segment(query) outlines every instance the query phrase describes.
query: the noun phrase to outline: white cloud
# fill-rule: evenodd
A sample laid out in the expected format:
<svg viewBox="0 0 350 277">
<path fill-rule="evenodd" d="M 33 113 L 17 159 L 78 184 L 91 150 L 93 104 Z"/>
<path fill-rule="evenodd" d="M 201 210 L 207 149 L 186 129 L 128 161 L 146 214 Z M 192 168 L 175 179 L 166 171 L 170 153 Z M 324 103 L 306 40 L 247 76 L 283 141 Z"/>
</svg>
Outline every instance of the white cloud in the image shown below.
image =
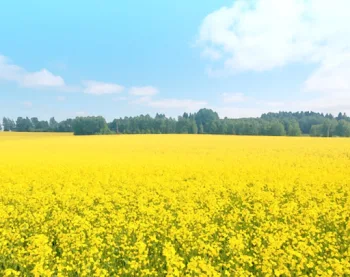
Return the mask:
<svg viewBox="0 0 350 277">
<path fill-rule="evenodd" d="M 123 91 L 124 89 L 124 87 L 120 85 L 112 83 L 107 83 L 89 80 L 85 81 L 83 81 L 84 89 L 84 93 L 96 95 L 111 94 L 119 93 Z"/>
<path fill-rule="evenodd" d="M 264 105 L 271 107 L 283 107 L 285 104 L 285 102 L 279 101 L 268 101 L 263 103 L 266 104 Z"/>
<path fill-rule="evenodd" d="M 263 113 L 272 112 L 270 111 L 272 110 L 268 109 L 253 107 L 213 107 L 212 109 L 218 112 L 220 118 L 228 117 L 229 118 L 239 118 L 256 117 L 260 117 Z"/>
<path fill-rule="evenodd" d="M 292 107 L 294 108 L 300 106 L 300 103 L 288 103 L 288 105 L 284 102 L 277 100 L 264 100 L 253 97 L 246 96 L 242 93 L 226 93 L 222 94 L 224 106 L 220 106 L 210 107 L 214 110 L 217 111 L 220 117 L 238 118 L 253 117 L 260 117 L 264 113 L 271 112 L 275 112 L 287 110 L 290 111 Z"/>
<path fill-rule="evenodd" d="M 85 116 L 88 114 L 86 112 L 82 111 L 77 111 L 79 112 L 75 112 L 75 116 Z"/>
<path fill-rule="evenodd" d="M 265 71 L 295 63 L 302 64 L 314 64 L 317 68 L 306 80 L 302 86 L 303 91 L 322 93 L 313 99 L 305 101 L 295 101 L 291 103 L 284 103 L 279 101 L 265 102 L 262 104 L 272 108 L 277 107 L 287 110 L 316 110 L 324 112 L 349 111 L 350 86 L 350 19 L 349 15 L 350 5 L 349 0 L 254 0 L 237 0 L 229 7 L 223 7 L 209 14 L 203 21 L 200 27 L 197 43 L 202 49 L 202 55 L 212 59 L 207 53 L 209 49 L 213 49 L 223 61 L 220 67 L 208 65 L 207 72 L 209 76 L 218 77 L 245 71 Z M 243 111 L 253 111 L 248 109 Z"/>
<path fill-rule="evenodd" d="M 204 46 L 204 54 L 208 47 L 215 47 L 216 51 L 220 51 L 221 55 L 226 57 L 224 65 L 227 70 L 238 71 L 252 70 L 257 71 L 267 70 L 295 62 L 321 62 L 330 55 L 347 50 L 350 44 L 350 31 L 348 27 L 350 23 L 348 12 L 350 8 L 350 2 L 346 0 L 337 0 L 333 1 L 323 0 L 258 0 L 254 1 L 238 0 L 230 7 L 224 7 L 210 14 L 204 19 L 200 28 L 198 43 Z"/>
<path fill-rule="evenodd" d="M 65 83 L 62 77 L 54 75 L 46 69 L 42 69 L 36 72 L 28 72 L 23 68 L 19 66 L 12 63 L 9 59 L 4 56 L 0 55 L 0 80 L 16 82 L 19 85 L 23 87 L 32 87 L 36 88 L 43 87 L 48 87 L 55 88 L 64 87 Z"/>
<path fill-rule="evenodd" d="M 53 74 L 45 69 L 43 69 L 37 72 L 29 73 L 25 74 L 20 82 L 21 86 L 26 87 L 62 87 L 65 85 L 64 81 L 62 77 L 53 75 Z"/>
<path fill-rule="evenodd" d="M 325 60 L 321 65 L 307 80 L 304 85 L 304 91 L 313 91 L 327 93 L 344 92 L 348 92 L 350 95 L 350 51 L 346 54 L 341 54 Z"/>
<path fill-rule="evenodd" d="M 178 109 L 182 108 L 186 110 L 196 110 L 202 108 L 207 105 L 207 101 L 199 101 L 188 99 L 174 99 L 172 98 L 170 99 L 153 100 L 148 102 L 147 101 L 147 105 L 155 108 L 160 108 L 171 109 L 173 108 Z"/>
<path fill-rule="evenodd" d="M 24 69 L 16 65 L 12 64 L 10 60 L 4 56 L 0 55 L 0 80 L 11 81 L 19 82 L 25 73 Z"/>
<path fill-rule="evenodd" d="M 216 61 L 220 59 L 221 59 L 222 55 L 220 52 L 214 49 L 209 47 L 205 47 L 205 48 L 202 52 L 202 54 L 201 52 L 202 57 L 212 59 L 210 60 Z"/>
<path fill-rule="evenodd" d="M 208 105 L 206 101 L 187 99 L 165 98 L 156 100 L 152 98 L 153 95 L 149 96 L 145 95 L 147 96 L 142 96 L 130 102 L 130 104 L 133 104 L 145 106 L 158 109 L 157 110 L 157 112 L 168 112 L 168 110 L 179 110 L 179 112 L 193 112 L 198 110 Z"/>
<path fill-rule="evenodd" d="M 331 113 L 335 115 L 341 112 L 345 112 L 350 115 L 350 94 L 346 92 L 347 93 L 342 93 L 338 92 L 333 94 L 325 94 L 319 97 L 305 101 L 298 101 L 285 106 L 286 110 L 289 106 L 293 110 L 309 110 L 327 113 Z"/>
<path fill-rule="evenodd" d="M 127 100 L 127 97 L 115 97 L 114 99 L 113 97 L 113 101 L 119 102 L 117 101 L 123 101 Z"/>
<path fill-rule="evenodd" d="M 152 86 L 144 86 L 142 87 L 134 87 L 130 88 L 129 92 L 131 95 L 140 96 L 151 96 L 155 95 L 159 92 L 157 88 Z"/>
<path fill-rule="evenodd" d="M 247 102 L 244 106 L 229 106 L 213 107 L 213 109 L 217 111 L 221 117 L 232 117 L 236 118 L 241 117 L 257 117 L 264 113 L 270 112 L 289 111 L 295 112 L 300 111 L 310 111 L 328 113 L 336 115 L 340 112 L 345 112 L 350 115 L 350 94 L 346 93 L 338 93 L 334 94 L 325 94 L 306 100 L 285 101 L 275 100 L 263 100 L 251 98 L 251 101 Z"/>
<path fill-rule="evenodd" d="M 146 104 L 151 102 L 152 96 L 141 96 L 143 97 L 139 97 L 134 100 L 133 100 L 129 103 L 134 104 Z"/>
<path fill-rule="evenodd" d="M 24 107 L 29 108 L 31 108 L 33 106 L 32 102 L 28 101 L 23 102 L 21 103 Z"/>
<path fill-rule="evenodd" d="M 244 102 L 250 98 L 246 97 L 243 93 L 224 93 L 223 92 L 222 97 L 223 102 L 228 103 L 235 103 Z"/>
<path fill-rule="evenodd" d="M 321 97 L 304 101 L 278 102 L 270 102 L 258 101 L 250 104 L 250 105 L 242 107 L 231 106 L 209 107 L 216 111 L 217 111 L 221 118 L 226 117 L 232 118 L 253 117 L 260 117 L 263 113 L 285 111 L 297 112 L 298 111 L 312 111 L 317 112 L 330 113 L 336 115 L 340 112 L 344 112 L 350 115 L 350 95 L 337 95 L 335 98 L 329 95 Z"/>
</svg>

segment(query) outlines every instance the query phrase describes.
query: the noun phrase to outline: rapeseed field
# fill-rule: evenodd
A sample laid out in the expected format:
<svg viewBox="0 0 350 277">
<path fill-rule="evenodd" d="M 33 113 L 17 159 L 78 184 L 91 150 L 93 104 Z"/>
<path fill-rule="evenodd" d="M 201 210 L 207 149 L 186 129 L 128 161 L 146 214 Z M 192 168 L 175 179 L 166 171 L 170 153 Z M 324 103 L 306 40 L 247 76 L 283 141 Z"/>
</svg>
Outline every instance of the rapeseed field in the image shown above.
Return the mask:
<svg viewBox="0 0 350 277">
<path fill-rule="evenodd" d="M 0 276 L 350 276 L 350 139 L 326 138 L 250 137 L 198 135 L 125 135 L 79 137 L 70 135 L 51 134 L 0 133 Z"/>
</svg>

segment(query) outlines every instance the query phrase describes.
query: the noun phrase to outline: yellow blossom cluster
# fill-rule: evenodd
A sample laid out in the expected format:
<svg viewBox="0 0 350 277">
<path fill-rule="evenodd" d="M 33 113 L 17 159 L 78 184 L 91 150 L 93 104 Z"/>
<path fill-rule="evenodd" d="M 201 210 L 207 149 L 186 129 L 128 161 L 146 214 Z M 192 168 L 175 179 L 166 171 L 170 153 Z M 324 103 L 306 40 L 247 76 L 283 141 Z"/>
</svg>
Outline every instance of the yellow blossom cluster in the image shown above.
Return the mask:
<svg viewBox="0 0 350 277">
<path fill-rule="evenodd" d="M 350 276 L 350 140 L 339 138 L 248 137 L 199 135 L 149 135 L 95 136 L 79 137 L 68 134 L 50 134 L 0 133 L 0 276 Z"/>
</svg>

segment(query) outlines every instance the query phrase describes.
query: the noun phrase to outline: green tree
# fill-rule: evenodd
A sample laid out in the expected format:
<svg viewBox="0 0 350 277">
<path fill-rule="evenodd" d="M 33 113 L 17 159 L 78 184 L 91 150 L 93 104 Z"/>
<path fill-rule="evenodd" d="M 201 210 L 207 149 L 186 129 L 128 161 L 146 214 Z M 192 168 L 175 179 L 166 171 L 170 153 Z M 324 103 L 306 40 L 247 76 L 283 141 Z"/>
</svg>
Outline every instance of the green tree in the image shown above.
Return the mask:
<svg viewBox="0 0 350 277">
<path fill-rule="evenodd" d="M 185 134 L 189 133 L 190 127 L 190 123 L 188 119 L 183 117 L 184 116 L 179 116 L 176 125 L 176 133 L 183 134 Z"/>
<path fill-rule="evenodd" d="M 16 125 L 14 121 L 11 119 L 4 117 L 3 120 L 3 127 L 4 131 L 12 131 L 16 129 Z"/>
<path fill-rule="evenodd" d="M 58 122 L 56 121 L 54 117 L 51 117 L 49 121 L 49 127 L 50 131 L 54 132 L 57 131 L 58 126 Z"/>
<path fill-rule="evenodd" d="M 218 131 L 218 125 L 216 121 L 211 121 L 209 125 L 209 128 L 207 129 L 207 133 L 212 134 L 216 134 Z"/>
<path fill-rule="evenodd" d="M 16 121 L 16 131 L 21 132 L 28 132 L 33 131 L 33 126 L 31 121 L 27 116 L 26 118 L 18 117 Z"/>
<path fill-rule="evenodd" d="M 224 120 L 220 120 L 218 126 L 218 128 L 217 133 L 220 134 L 226 134 L 228 129 L 227 122 Z"/>
<path fill-rule="evenodd" d="M 317 125 L 312 125 L 310 129 L 310 136 L 315 137 L 319 137 L 323 136 L 323 125 L 321 124 L 315 124 Z"/>
<path fill-rule="evenodd" d="M 42 120 L 40 121 L 39 122 L 37 131 L 43 132 L 47 132 L 51 130 L 49 130 L 49 125 L 48 121 Z"/>
<path fill-rule="evenodd" d="M 219 120 L 219 117 L 217 113 L 210 109 L 203 108 L 205 109 L 200 109 L 195 115 L 194 117 L 198 127 L 199 126 L 202 124 L 203 128 L 203 133 L 211 133 L 214 131 L 212 127 L 217 128 L 216 123 L 215 125 L 211 125 L 211 123 Z"/>
<path fill-rule="evenodd" d="M 198 132 L 199 134 L 203 134 L 204 133 L 203 124 L 200 124 L 198 128 Z"/>
<path fill-rule="evenodd" d="M 328 119 L 327 117 L 323 123 L 322 132 L 322 133 L 324 137 L 329 137 L 333 136 L 334 133 L 337 125 L 337 121 L 330 116 L 332 115 L 328 115 Z"/>
<path fill-rule="evenodd" d="M 287 127 L 287 135 L 290 136 L 300 136 L 301 134 L 301 130 L 299 124 L 296 120 L 292 120 L 288 122 Z"/>
<path fill-rule="evenodd" d="M 275 121 L 271 123 L 268 133 L 268 135 L 273 136 L 284 136 L 286 134 L 284 126 L 281 122 L 277 121 Z"/>
<path fill-rule="evenodd" d="M 74 120 L 72 119 L 67 119 L 58 123 L 57 132 L 73 132 L 73 124 Z"/>
<path fill-rule="evenodd" d="M 335 134 L 338 136 L 345 137 L 350 137 L 350 122 L 347 121 L 343 119 L 341 119 L 338 123 L 335 130 Z"/>
<path fill-rule="evenodd" d="M 105 120 L 102 116 L 90 116 L 86 117 L 77 117 L 73 122 L 73 127 L 74 135 L 88 135 L 101 134 L 105 134 L 110 133 L 109 129 Z"/>
<path fill-rule="evenodd" d="M 37 117 L 33 117 L 32 119 L 31 117 L 31 121 L 32 127 L 34 130 L 38 130 L 39 128 L 39 121 Z"/>
<path fill-rule="evenodd" d="M 227 134 L 231 134 L 231 135 L 235 134 L 235 126 L 233 121 L 231 120 L 226 120 L 228 121 L 227 124 Z"/>
<path fill-rule="evenodd" d="M 196 123 L 194 119 L 192 119 L 191 121 L 190 119 L 189 132 L 191 134 L 197 134 L 198 132 L 197 124 Z"/>
</svg>

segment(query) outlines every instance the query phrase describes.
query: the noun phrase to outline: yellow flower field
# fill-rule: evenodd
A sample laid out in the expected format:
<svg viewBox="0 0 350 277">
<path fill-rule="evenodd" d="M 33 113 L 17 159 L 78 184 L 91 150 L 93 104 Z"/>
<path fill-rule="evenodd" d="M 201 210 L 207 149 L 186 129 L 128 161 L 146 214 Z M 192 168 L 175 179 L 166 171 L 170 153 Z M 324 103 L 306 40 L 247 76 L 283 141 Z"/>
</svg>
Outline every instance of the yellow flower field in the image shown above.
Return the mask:
<svg viewBox="0 0 350 277">
<path fill-rule="evenodd" d="M 134 135 L 81 137 L 59 134 L 0 133 L 0 276 L 350 276 L 350 139 L 330 138 L 253 137 L 194 135 Z"/>
</svg>

